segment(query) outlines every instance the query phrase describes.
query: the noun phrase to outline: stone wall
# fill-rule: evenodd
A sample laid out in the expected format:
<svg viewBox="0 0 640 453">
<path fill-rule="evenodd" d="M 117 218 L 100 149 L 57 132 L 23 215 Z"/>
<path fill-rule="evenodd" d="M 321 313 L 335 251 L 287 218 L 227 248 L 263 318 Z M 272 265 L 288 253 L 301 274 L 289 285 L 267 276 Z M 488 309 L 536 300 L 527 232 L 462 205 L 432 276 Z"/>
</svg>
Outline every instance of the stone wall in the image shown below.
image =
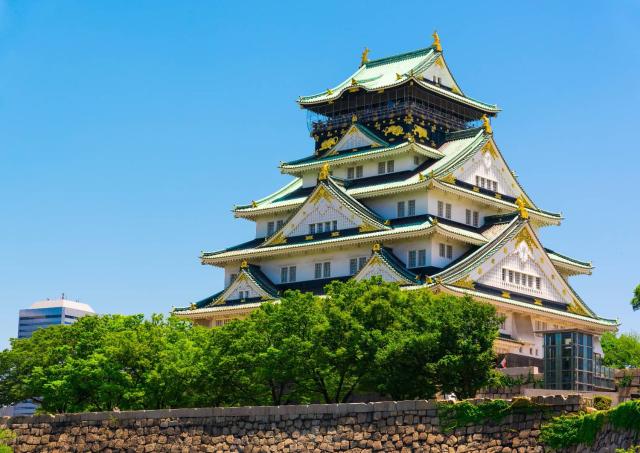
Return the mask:
<svg viewBox="0 0 640 453">
<path fill-rule="evenodd" d="M 343 451 L 364 452 L 383 451 L 466 452 L 477 451 L 500 452 L 544 452 L 537 440 L 541 423 L 552 416 L 577 411 L 584 407 L 579 396 L 534 398 L 534 402 L 545 405 L 547 410 L 526 414 L 514 414 L 497 423 L 490 422 L 446 432 L 441 426 L 436 403 L 429 401 L 412 401 L 295 406 L 185 409 L 77 414 L 46 416 L 3 418 L 0 427 L 12 429 L 15 434 L 14 448 L 16 452 L 39 451 L 115 451 L 148 452 L 156 451 L 189 452 L 241 451 L 246 452 L 295 451 Z"/>
</svg>

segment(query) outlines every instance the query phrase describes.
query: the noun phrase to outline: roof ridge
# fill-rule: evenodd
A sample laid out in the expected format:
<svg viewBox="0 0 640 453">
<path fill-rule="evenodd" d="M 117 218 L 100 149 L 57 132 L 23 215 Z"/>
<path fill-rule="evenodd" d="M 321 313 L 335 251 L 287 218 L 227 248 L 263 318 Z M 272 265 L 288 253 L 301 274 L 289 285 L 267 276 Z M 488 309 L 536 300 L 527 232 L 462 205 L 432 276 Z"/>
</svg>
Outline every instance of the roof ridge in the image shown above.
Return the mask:
<svg viewBox="0 0 640 453">
<path fill-rule="evenodd" d="M 427 54 L 433 49 L 433 45 L 428 47 L 419 49 L 398 54 L 380 58 L 379 59 L 371 60 L 364 64 L 365 67 L 373 67 L 389 63 L 411 58 L 423 54 Z"/>
</svg>

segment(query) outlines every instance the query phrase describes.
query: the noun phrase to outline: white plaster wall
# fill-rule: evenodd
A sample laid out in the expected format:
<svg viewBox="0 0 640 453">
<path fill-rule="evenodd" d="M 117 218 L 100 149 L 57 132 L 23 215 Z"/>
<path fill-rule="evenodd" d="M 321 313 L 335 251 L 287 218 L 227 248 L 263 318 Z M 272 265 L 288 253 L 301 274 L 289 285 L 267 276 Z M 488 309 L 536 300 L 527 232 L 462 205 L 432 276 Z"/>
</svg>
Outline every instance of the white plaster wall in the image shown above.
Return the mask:
<svg viewBox="0 0 640 453">
<path fill-rule="evenodd" d="M 334 199 L 328 200 L 321 197 L 315 205 L 310 204 L 306 206 L 293 217 L 291 223 L 283 229 L 284 236 L 296 236 L 309 234 L 309 224 L 315 224 L 321 222 L 330 222 L 337 221 L 337 228 L 340 230 L 358 227 L 362 224 L 362 220 L 338 200 Z"/>
<path fill-rule="evenodd" d="M 499 158 L 493 158 L 490 153 L 479 150 L 462 168 L 457 170 L 453 175 L 457 178 L 472 185 L 476 185 L 476 175 L 496 181 L 498 186 L 497 192 L 507 195 L 515 197 L 519 196 L 515 189 L 514 178 L 504 164 Z"/>
<path fill-rule="evenodd" d="M 455 84 L 451 75 L 447 70 L 445 65 L 442 67 L 434 63 L 423 73 L 424 78 L 430 81 L 433 81 L 433 77 L 434 75 L 441 78 L 441 85 L 451 88 Z"/>
<path fill-rule="evenodd" d="M 438 216 L 438 201 L 452 204 L 452 215 L 451 220 L 464 224 L 466 221 L 466 209 L 479 212 L 479 226 L 483 225 L 485 216 L 498 214 L 502 211 L 490 206 L 475 202 L 459 196 L 446 193 L 439 190 L 427 190 L 427 211 L 429 215 Z"/>
<path fill-rule="evenodd" d="M 253 285 L 246 281 L 242 281 L 244 282 L 239 283 L 237 287 L 235 288 L 227 299 L 228 300 L 234 300 L 239 299 L 239 291 L 248 291 L 249 293 L 248 298 L 252 298 L 259 297 L 259 293 L 254 289 Z"/>
<path fill-rule="evenodd" d="M 417 190 L 415 191 L 398 193 L 374 198 L 370 198 L 362 200 L 362 203 L 377 214 L 384 219 L 393 219 L 397 218 L 397 203 L 400 201 L 405 201 L 405 214 L 408 214 L 408 200 L 416 200 L 416 215 L 423 215 L 427 213 L 427 190 Z"/>
<path fill-rule="evenodd" d="M 289 216 L 287 215 L 282 215 L 275 217 L 268 217 L 260 218 L 255 222 L 256 226 L 256 238 L 263 237 L 267 237 L 268 227 L 268 223 L 272 221 L 274 222 L 274 231 L 277 231 L 277 226 L 278 220 L 282 220 L 284 224 Z"/>
</svg>

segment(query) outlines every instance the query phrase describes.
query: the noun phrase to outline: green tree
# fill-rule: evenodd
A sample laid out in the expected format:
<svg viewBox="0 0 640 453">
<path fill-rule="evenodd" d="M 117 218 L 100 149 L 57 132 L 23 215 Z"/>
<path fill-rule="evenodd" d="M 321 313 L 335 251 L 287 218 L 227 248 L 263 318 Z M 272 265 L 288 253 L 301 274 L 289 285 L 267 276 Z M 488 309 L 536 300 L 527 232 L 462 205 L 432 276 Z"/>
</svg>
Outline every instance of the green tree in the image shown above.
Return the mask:
<svg viewBox="0 0 640 453">
<path fill-rule="evenodd" d="M 634 295 L 631 301 L 631 304 L 634 311 L 636 311 L 640 309 L 640 284 L 635 288 L 634 293 Z"/>
<path fill-rule="evenodd" d="M 607 366 L 617 368 L 640 368 L 640 335 L 632 333 L 616 335 L 616 334 L 608 332 L 601 337 L 601 342 L 604 355 L 603 363 Z"/>
</svg>

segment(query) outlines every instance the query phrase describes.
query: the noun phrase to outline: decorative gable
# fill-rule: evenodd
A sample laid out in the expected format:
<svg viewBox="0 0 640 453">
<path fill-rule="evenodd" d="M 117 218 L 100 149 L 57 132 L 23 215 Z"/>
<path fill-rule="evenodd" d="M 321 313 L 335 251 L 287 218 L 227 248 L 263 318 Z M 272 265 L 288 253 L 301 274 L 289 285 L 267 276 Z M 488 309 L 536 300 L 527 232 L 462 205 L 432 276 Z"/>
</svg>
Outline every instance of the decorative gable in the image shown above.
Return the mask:
<svg viewBox="0 0 640 453">
<path fill-rule="evenodd" d="M 570 305 L 578 302 L 572 290 L 561 276 L 542 247 L 527 222 L 514 237 L 499 248 L 495 250 L 494 254 L 481 265 L 476 267 L 469 275 L 472 281 L 492 287 L 502 289 L 507 297 L 511 292 L 529 295 L 536 298 L 549 300 Z"/>
<path fill-rule="evenodd" d="M 380 277 L 386 282 L 397 283 L 401 285 L 416 284 L 420 283 L 418 276 L 405 269 L 403 264 L 388 250 L 382 248 L 379 244 L 375 244 L 373 248 L 373 254 L 362 269 L 353 277 L 357 281 L 369 279 L 373 277 Z"/>
<path fill-rule="evenodd" d="M 288 237 L 304 236 L 309 240 L 313 239 L 316 234 L 330 233 L 334 236 L 339 236 L 341 230 L 357 228 L 362 232 L 366 232 L 389 229 L 376 215 L 337 186 L 327 177 L 320 181 L 313 192 L 296 212 L 275 235 L 265 241 L 264 246 L 281 244 L 286 243 Z"/>
<path fill-rule="evenodd" d="M 492 140 L 488 140 L 455 174 L 456 178 L 474 186 L 486 189 L 516 198 L 520 196 L 521 192 L 517 182 Z"/>
<path fill-rule="evenodd" d="M 273 299 L 277 294 L 275 288 L 266 288 L 260 283 L 267 278 L 254 266 L 250 266 L 243 262 L 239 274 L 230 284 L 214 301 L 212 305 L 219 305 L 235 301 L 241 302 L 248 300 L 268 300 Z"/>
<path fill-rule="evenodd" d="M 442 55 L 437 57 L 434 63 L 429 66 L 425 71 L 421 73 L 422 77 L 426 80 L 433 82 L 450 89 L 455 93 L 462 94 Z"/>
<path fill-rule="evenodd" d="M 343 151 L 366 147 L 379 147 L 388 145 L 385 141 L 379 138 L 374 134 L 363 126 L 356 124 L 352 124 L 351 126 L 338 142 L 327 155 L 330 155 L 338 152 Z"/>
</svg>

